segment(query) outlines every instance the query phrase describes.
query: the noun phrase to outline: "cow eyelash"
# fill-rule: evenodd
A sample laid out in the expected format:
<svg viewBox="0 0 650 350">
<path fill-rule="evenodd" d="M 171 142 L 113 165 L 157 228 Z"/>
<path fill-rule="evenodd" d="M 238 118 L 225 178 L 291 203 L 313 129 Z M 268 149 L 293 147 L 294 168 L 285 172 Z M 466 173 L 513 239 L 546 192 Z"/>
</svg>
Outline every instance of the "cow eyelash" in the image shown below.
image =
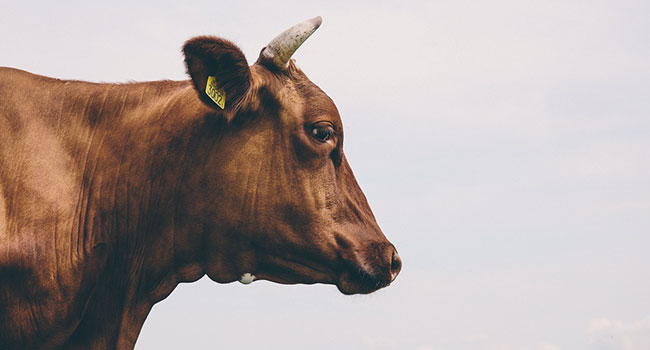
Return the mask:
<svg viewBox="0 0 650 350">
<path fill-rule="evenodd" d="M 311 136 L 318 141 L 324 143 L 330 140 L 335 135 L 336 131 L 332 124 L 328 122 L 319 122 L 321 123 L 314 124 L 311 128 Z"/>
</svg>

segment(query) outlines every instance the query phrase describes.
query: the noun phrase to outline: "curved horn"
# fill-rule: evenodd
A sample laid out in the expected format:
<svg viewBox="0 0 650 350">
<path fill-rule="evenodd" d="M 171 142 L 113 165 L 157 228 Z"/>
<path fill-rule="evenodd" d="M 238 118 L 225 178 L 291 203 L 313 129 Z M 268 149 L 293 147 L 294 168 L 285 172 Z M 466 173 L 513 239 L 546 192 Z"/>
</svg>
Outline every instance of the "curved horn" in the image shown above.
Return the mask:
<svg viewBox="0 0 650 350">
<path fill-rule="evenodd" d="M 274 38 L 261 52 L 259 60 L 262 64 L 270 65 L 282 70 L 287 68 L 292 55 L 301 45 L 322 23 L 322 18 L 319 16 L 298 24 L 286 30 Z"/>
</svg>

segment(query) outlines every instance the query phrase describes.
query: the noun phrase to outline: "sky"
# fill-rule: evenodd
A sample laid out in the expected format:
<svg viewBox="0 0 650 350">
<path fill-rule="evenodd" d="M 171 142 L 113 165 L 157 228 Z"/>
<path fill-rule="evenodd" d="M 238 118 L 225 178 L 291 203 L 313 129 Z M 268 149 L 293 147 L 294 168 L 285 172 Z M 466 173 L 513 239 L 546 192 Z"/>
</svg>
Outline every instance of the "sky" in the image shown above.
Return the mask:
<svg viewBox="0 0 650 350">
<path fill-rule="evenodd" d="M 186 79 L 180 47 L 190 37 L 207 34 L 225 37 L 240 45 L 250 63 L 276 34 L 300 21 L 320 15 L 324 25 L 293 55 L 301 69 L 335 101 L 343 119 L 346 135 L 345 152 L 385 234 L 397 247 L 404 263 L 402 272 L 392 286 L 367 296 L 343 296 L 332 285 L 288 286 L 261 281 L 248 285 L 215 283 L 206 278 L 179 286 L 168 298 L 154 307 L 143 328 L 135 349 L 234 349 L 591 350 L 650 350 L 650 15 L 650 2 L 644 1 L 303 1 L 102 1 L 0 1 L 0 64 L 58 78 L 111 82 Z"/>
</svg>

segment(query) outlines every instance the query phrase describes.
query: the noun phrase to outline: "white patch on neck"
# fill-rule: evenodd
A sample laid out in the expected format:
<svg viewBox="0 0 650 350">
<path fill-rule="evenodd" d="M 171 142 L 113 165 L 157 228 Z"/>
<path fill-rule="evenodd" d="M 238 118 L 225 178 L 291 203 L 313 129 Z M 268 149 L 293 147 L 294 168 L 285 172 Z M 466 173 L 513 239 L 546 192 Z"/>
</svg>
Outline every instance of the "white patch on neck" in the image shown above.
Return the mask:
<svg viewBox="0 0 650 350">
<path fill-rule="evenodd" d="M 254 281 L 256 277 L 250 273 L 246 273 L 242 275 L 239 281 L 240 283 L 245 284 L 249 284 Z"/>
</svg>

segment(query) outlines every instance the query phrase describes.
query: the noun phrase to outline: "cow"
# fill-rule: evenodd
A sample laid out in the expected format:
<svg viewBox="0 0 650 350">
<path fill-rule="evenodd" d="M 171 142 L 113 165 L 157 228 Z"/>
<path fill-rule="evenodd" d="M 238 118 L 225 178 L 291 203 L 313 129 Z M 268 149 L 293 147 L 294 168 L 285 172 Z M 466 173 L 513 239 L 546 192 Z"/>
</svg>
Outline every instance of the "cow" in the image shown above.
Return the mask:
<svg viewBox="0 0 650 350">
<path fill-rule="evenodd" d="M 182 49 L 189 80 L 113 84 L 53 79 L 10 68 L 0 68 L 0 349 L 132 349 L 152 305 L 166 298 L 180 282 L 193 282 L 205 275 L 219 283 L 265 280 L 285 284 L 333 284 L 344 294 L 367 294 L 389 285 L 402 269 L 397 251 L 381 231 L 343 153 L 343 131 L 340 116 L 332 100 L 300 70 L 290 56 L 321 24 L 320 16 L 288 28 L 263 48 L 256 63 L 249 66 L 241 49 L 226 39 L 209 36 L 191 38 Z"/>
</svg>

